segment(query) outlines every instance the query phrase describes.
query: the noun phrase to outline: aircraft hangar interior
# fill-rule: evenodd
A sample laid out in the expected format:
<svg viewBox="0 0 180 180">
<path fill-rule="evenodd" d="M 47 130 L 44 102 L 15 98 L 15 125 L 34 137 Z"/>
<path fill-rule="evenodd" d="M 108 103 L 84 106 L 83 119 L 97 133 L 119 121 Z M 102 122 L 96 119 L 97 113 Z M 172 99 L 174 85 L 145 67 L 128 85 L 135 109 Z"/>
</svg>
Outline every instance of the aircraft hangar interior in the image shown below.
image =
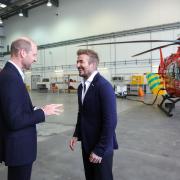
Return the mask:
<svg viewBox="0 0 180 180">
<path fill-rule="evenodd" d="M 101 102 L 100 112 L 111 97 L 115 96 L 117 115 L 116 136 L 119 148 L 114 150 L 112 171 L 114 180 L 180 180 L 180 174 L 180 55 L 180 0 L 66 0 L 1 0 L 0 5 L 0 93 L 7 91 L 5 95 L 0 94 L 0 119 L 5 125 L 0 124 L 0 136 L 2 136 L 2 153 L 6 159 L 7 142 L 6 135 L 10 136 L 17 135 L 29 127 L 22 129 L 8 129 L 5 118 L 9 111 L 3 107 L 11 97 L 8 92 L 12 92 L 14 97 L 19 97 L 16 90 L 3 90 L 6 79 L 2 80 L 4 69 L 11 59 L 12 55 L 11 43 L 20 38 L 31 38 L 37 45 L 37 59 L 30 68 L 22 69 L 24 76 L 24 84 L 34 106 L 40 109 L 47 104 L 63 104 L 63 109 L 60 115 L 46 116 L 45 122 L 36 124 L 37 134 L 37 158 L 32 167 L 31 180 L 84 180 L 85 176 L 81 148 L 81 142 L 77 142 L 76 149 L 72 152 L 69 146 L 74 131 L 77 126 L 78 112 L 84 112 L 88 111 L 96 113 L 99 101 L 83 111 L 83 106 L 79 109 L 78 102 L 82 100 L 78 96 L 81 85 L 84 81 L 82 73 L 86 72 L 85 65 L 81 64 L 80 70 L 77 65 L 81 63 L 76 53 L 80 49 L 89 49 L 97 52 L 100 59 L 97 70 L 104 78 L 110 82 L 114 94 L 108 99 L 105 94 L 103 98 L 108 100 Z M 100 120 L 101 124 L 97 126 L 88 125 L 95 129 L 91 135 L 97 130 L 100 134 L 111 126 L 111 121 L 103 126 L 104 120 Z M 7 180 L 8 168 L 3 161 L 0 165 L 0 180 Z M 102 135 L 97 142 L 107 137 L 108 133 Z M 91 118 L 84 119 L 81 115 L 81 129 L 84 121 Z M 11 83 L 7 76 L 8 87 L 12 88 Z M 18 106 L 14 114 L 22 110 Z M 86 103 L 90 102 L 93 97 L 89 97 Z M 103 84 L 98 92 L 103 92 Z M 87 89 L 84 99 L 88 93 L 91 89 Z M 19 142 L 19 138 L 16 138 L 15 144 Z M 104 119 L 112 118 L 107 115 Z M 90 84 L 95 88 L 96 84 Z M 8 106 L 14 103 L 14 99 Z M 111 107 L 105 110 L 110 111 Z M 88 68 L 93 67 L 88 64 Z"/>
</svg>

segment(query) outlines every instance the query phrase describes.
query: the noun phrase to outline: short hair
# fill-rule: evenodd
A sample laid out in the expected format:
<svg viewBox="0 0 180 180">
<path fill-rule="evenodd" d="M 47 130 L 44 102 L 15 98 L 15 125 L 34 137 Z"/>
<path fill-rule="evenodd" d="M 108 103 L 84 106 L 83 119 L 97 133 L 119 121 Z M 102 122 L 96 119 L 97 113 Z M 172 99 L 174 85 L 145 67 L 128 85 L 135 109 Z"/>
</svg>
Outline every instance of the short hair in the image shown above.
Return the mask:
<svg viewBox="0 0 180 180">
<path fill-rule="evenodd" d="M 87 49 L 79 49 L 77 52 L 77 54 L 78 56 L 84 54 L 88 55 L 90 58 L 90 62 L 97 62 L 95 63 L 99 64 L 99 58 L 97 52 L 93 51 L 95 50 Z"/>
<path fill-rule="evenodd" d="M 12 42 L 11 47 L 11 56 L 15 55 L 16 57 L 18 54 L 19 50 L 23 49 L 27 52 L 31 51 L 32 50 L 32 46 L 31 41 L 30 41 L 26 39 L 22 39 L 24 38 L 20 39 L 22 38 L 18 39 Z"/>
</svg>

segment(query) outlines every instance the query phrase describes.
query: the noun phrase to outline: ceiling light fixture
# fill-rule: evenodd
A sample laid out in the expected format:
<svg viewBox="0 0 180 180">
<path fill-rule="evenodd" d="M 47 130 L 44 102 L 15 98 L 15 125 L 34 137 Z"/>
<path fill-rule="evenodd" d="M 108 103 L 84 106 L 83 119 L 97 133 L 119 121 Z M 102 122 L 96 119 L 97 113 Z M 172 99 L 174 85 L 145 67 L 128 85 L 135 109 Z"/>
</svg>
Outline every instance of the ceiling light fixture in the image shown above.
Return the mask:
<svg viewBox="0 0 180 180">
<path fill-rule="evenodd" d="M 53 6 L 52 5 L 51 0 L 48 0 L 47 4 L 45 4 L 49 7 Z"/>
<path fill-rule="evenodd" d="M 18 15 L 21 17 L 23 17 L 24 16 L 22 11 L 21 9 Z"/>
<path fill-rule="evenodd" d="M 3 24 L 2 18 L 0 18 L 0 24 Z"/>
<path fill-rule="evenodd" d="M 20 9 L 18 15 L 21 17 L 28 17 L 28 10 L 26 9 Z"/>
<path fill-rule="evenodd" d="M 8 6 L 6 4 L 0 3 L 0 7 L 2 8 L 6 8 Z"/>
</svg>

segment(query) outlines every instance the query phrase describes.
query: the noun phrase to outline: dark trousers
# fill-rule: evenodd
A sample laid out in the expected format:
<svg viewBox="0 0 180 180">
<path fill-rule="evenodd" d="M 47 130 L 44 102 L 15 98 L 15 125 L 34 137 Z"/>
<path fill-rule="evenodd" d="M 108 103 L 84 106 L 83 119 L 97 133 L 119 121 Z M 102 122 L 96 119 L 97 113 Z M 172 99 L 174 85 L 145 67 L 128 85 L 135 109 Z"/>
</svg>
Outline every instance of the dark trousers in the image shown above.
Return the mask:
<svg viewBox="0 0 180 180">
<path fill-rule="evenodd" d="M 8 180 L 30 180 L 31 178 L 31 176 L 32 164 L 27 165 L 21 166 L 8 167 Z"/>
<path fill-rule="evenodd" d="M 104 156 L 100 164 L 91 163 L 89 160 L 89 154 L 85 153 L 83 149 L 82 152 L 84 167 L 86 180 L 113 180 L 112 166 L 113 162 L 113 152 L 110 153 Z"/>
</svg>

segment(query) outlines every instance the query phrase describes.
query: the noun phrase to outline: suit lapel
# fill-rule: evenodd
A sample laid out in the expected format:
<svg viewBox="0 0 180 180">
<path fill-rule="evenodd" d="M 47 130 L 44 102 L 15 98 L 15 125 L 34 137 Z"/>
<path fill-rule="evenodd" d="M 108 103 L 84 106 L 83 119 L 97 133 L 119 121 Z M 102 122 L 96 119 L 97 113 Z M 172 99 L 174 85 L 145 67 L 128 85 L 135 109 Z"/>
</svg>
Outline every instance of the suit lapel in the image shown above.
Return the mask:
<svg viewBox="0 0 180 180">
<path fill-rule="evenodd" d="M 81 105 L 82 105 L 82 83 L 81 83 L 78 89 L 78 99 L 80 100 L 78 100 Z"/>
<path fill-rule="evenodd" d="M 33 107 L 28 91 L 27 93 L 27 91 L 26 87 L 21 76 L 19 72 L 14 65 L 9 62 L 7 62 L 5 66 L 5 67 L 9 72 L 14 73 L 12 74 L 18 76 L 18 78 L 24 89 L 25 96 L 26 96 L 30 106 L 31 106 L 32 109 Z"/>
<path fill-rule="evenodd" d="M 96 82 L 98 79 L 100 75 L 101 74 L 97 73 L 94 78 L 92 82 L 91 82 L 89 87 L 84 98 L 83 105 L 85 103 L 87 98 L 89 97 L 87 96 L 92 96 L 94 90 L 96 86 Z M 82 92 L 82 88 L 81 86 L 81 90 Z M 81 92 L 81 94 L 82 94 L 82 93 Z"/>
</svg>

